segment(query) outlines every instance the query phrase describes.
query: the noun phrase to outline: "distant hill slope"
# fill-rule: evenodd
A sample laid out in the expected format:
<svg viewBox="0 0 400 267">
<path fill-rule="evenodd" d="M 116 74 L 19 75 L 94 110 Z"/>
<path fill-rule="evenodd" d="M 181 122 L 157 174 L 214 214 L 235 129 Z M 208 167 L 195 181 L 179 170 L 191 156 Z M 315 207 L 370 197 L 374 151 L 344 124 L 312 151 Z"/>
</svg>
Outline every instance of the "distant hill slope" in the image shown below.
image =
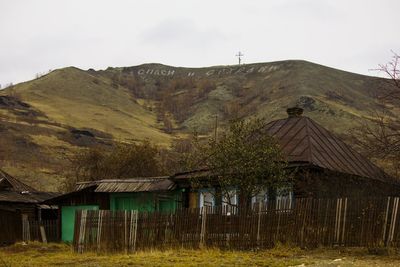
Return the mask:
<svg viewBox="0 0 400 267">
<path fill-rule="evenodd" d="M 163 146 L 168 146 L 173 138 L 178 138 L 195 130 L 206 135 L 213 129 L 217 115 L 219 125 L 224 125 L 232 118 L 244 118 L 252 116 L 262 116 L 268 121 L 286 116 L 285 111 L 287 107 L 297 105 L 305 108 L 305 114 L 341 136 L 354 126 L 356 119 L 364 119 L 370 116 L 369 110 L 374 110 L 379 106 L 374 96 L 382 83 L 382 79 L 347 72 L 304 61 L 281 61 L 237 66 L 221 66 L 205 68 L 180 68 L 156 64 L 146 64 L 138 66 L 122 68 L 111 68 L 99 71 L 91 70 L 85 71 L 72 67 L 56 70 L 40 78 L 0 91 L 0 162 L 11 174 L 19 176 L 28 183 L 40 189 L 55 189 L 62 179 L 61 170 L 66 166 L 68 155 L 80 148 L 95 145 L 109 145 L 115 141 L 132 142 L 139 140 L 148 139 Z M 392 107 L 394 113 L 399 107 Z"/>
</svg>

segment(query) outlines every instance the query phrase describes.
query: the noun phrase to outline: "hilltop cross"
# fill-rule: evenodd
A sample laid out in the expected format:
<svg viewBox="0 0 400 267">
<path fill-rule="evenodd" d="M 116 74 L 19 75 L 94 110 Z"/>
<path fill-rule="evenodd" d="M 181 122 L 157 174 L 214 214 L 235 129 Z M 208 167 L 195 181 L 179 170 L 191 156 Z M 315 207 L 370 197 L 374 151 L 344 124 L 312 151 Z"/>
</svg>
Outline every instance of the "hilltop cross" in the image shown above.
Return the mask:
<svg viewBox="0 0 400 267">
<path fill-rule="evenodd" d="M 242 56 L 245 56 L 239 51 L 237 55 L 236 54 L 237 58 L 238 56 L 239 66 L 241 63 Z"/>
</svg>

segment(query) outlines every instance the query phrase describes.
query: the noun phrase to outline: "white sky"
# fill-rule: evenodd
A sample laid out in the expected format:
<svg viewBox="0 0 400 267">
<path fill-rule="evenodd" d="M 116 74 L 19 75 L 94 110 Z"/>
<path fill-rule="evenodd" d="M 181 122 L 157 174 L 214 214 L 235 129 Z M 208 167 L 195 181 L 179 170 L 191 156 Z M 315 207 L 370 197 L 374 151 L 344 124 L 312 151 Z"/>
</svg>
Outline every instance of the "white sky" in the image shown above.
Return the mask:
<svg viewBox="0 0 400 267">
<path fill-rule="evenodd" d="M 142 0 L 138 1 L 64 0 L 0 0 L 0 84 L 15 83 L 34 78 L 35 74 L 53 69 L 69 66 L 74 66 L 84 69 L 92 68 L 103 69 L 109 66 L 130 66 L 153 62 L 176 66 L 195 67 L 230 64 L 236 64 L 235 54 L 240 50 L 245 54 L 244 63 L 263 62 L 291 59 L 302 59 L 354 72 L 370 75 L 377 75 L 369 70 L 391 59 L 391 50 L 400 52 L 400 41 L 399 22 L 400 0 L 256 0 L 240 1 L 208 0 L 154 1 Z"/>
</svg>

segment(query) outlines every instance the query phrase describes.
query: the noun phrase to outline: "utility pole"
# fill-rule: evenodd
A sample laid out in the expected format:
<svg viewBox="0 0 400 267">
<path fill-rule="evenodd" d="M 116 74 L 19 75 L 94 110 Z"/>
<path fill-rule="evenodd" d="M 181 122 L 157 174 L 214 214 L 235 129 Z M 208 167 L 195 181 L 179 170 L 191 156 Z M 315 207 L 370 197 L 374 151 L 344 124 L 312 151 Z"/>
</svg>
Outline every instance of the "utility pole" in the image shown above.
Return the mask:
<svg viewBox="0 0 400 267">
<path fill-rule="evenodd" d="M 237 55 L 235 56 L 239 58 L 238 59 L 239 65 L 241 65 L 241 61 L 243 56 L 245 55 L 243 54 L 239 51 Z"/>
</svg>

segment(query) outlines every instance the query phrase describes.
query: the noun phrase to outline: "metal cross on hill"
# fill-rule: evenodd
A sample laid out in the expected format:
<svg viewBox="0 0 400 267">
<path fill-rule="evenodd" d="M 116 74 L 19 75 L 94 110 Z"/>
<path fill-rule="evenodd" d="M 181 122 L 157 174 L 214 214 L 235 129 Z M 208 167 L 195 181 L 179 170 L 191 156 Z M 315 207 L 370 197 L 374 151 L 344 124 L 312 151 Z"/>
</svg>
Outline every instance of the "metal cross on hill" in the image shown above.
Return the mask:
<svg viewBox="0 0 400 267">
<path fill-rule="evenodd" d="M 244 55 L 245 54 L 243 54 L 239 51 L 237 55 L 236 56 L 238 57 L 239 65 L 241 64 L 241 60 Z"/>
</svg>

